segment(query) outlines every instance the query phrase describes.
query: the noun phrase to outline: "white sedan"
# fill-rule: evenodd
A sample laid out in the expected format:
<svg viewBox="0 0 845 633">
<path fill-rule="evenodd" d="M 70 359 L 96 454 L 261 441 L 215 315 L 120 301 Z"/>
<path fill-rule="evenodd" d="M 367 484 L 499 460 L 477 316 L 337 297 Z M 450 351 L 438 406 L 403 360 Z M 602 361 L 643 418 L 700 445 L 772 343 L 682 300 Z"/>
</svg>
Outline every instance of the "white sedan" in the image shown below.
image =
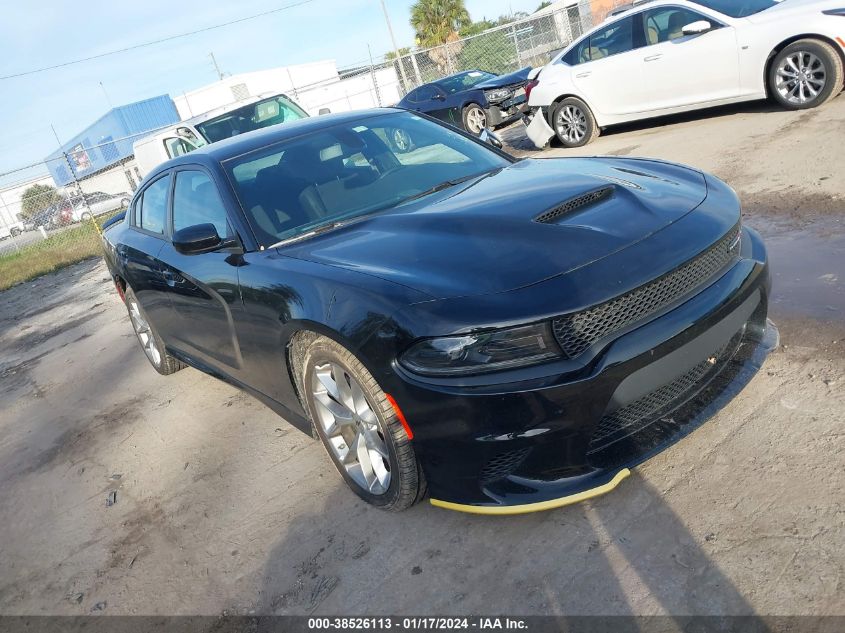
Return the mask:
<svg viewBox="0 0 845 633">
<path fill-rule="evenodd" d="M 533 75 L 528 87 L 530 107 L 541 110 L 565 147 L 579 147 L 592 141 L 605 126 L 703 108 L 770 97 L 787 109 L 804 109 L 819 106 L 842 92 L 845 60 L 845 0 L 640 0 L 587 33 Z"/>
</svg>

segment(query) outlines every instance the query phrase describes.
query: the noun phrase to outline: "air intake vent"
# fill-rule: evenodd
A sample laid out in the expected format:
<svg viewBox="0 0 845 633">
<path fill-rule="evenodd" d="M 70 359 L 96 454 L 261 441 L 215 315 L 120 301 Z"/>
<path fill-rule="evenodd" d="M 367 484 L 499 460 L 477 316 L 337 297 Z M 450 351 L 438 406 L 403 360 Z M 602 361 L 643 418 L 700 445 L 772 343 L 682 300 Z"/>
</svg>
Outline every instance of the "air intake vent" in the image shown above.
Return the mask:
<svg viewBox="0 0 845 633">
<path fill-rule="evenodd" d="M 605 187 L 571 199 L 541 214 L 535 218 L 535 222 L 551 224 L 555 222 L 560 218 L 588 206 L 595 204 L 608 198 L 613 194 L 613 187 Z"/>
</svg>

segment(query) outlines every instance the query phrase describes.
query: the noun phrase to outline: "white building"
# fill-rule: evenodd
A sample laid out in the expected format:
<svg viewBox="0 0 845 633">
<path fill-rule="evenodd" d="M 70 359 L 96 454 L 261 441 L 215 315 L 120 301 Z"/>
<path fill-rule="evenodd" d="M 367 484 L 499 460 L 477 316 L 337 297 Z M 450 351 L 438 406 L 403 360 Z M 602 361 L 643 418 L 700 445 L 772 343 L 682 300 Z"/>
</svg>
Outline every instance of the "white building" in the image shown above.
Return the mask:
<svg viewBox="0 0 845 633">
<path fill-rule="evenodd" d="M 0 191 L 0 227 L 6 227 L 21 221 L 20 213 L 22 206 L 22 197 L 27 188 L 37 184 L 40 185 L 54 186 L 53 180 L 50 174 L 35 178 L 4 186 Z"/>
<path fill-rule="evenodd" d="M 219 81 L 172 98 L 182 120 L 247 98 L 270 93 L 284 93 L 291 97 L 312 115 L 318 115 L 324 108 L 334 112 L 393 105 L 401 99 L 399 79 L 394 67 L 378 68 L 371 72 L 368 67 L 341 76 L 333 59 L 310 63 L 280 67 L 228 76 Z"/>
</svg>

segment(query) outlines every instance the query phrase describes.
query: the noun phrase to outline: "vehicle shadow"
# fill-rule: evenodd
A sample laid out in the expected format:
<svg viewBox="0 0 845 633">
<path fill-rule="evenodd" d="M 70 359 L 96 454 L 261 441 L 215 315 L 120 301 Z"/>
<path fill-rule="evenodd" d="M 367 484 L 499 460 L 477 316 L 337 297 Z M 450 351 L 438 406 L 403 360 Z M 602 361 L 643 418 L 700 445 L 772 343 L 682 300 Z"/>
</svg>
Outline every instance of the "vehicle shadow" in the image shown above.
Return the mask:
<svg viewBox="0 0 845 633">
<path fill-rule="evenodd" d="M 754 607 L 707 553 L 706 526 L 695 525 L 695 502 L 661 490 L 636 472 L 613 493 L 595 500 L 549 512 L 511 517 L 494 517 L 462 514 L 434 508 L 426 502 L 398 515 L 368 507 L 338 482 L 320 508 L 293 519 L 266 560 L 256 614 L 429 615 L 496 614 L 578 616 L 670 615 L 679 618 L 679 629 L 684 630 L 684 615 L 754 615 Z"/>
</svg>

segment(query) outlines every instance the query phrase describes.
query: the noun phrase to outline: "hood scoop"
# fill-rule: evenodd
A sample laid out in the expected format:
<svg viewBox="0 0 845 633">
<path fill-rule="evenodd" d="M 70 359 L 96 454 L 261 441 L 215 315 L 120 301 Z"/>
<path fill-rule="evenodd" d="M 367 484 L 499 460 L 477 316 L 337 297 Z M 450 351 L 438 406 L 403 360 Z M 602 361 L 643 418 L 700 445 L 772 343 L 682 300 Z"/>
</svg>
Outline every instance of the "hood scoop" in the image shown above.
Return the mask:
<svg viewBox="0 0 845 633">
<path fill-rule="evenodd" d="M 561 218 L 581 210 L 599 203 L 607 199 L 613 194 L 614 190 L 613 186 L 607 186 L 575 197 L 544 212 L 534 218 L 534 222 L 545 224 L 553 224 Z"/>
</svg>

